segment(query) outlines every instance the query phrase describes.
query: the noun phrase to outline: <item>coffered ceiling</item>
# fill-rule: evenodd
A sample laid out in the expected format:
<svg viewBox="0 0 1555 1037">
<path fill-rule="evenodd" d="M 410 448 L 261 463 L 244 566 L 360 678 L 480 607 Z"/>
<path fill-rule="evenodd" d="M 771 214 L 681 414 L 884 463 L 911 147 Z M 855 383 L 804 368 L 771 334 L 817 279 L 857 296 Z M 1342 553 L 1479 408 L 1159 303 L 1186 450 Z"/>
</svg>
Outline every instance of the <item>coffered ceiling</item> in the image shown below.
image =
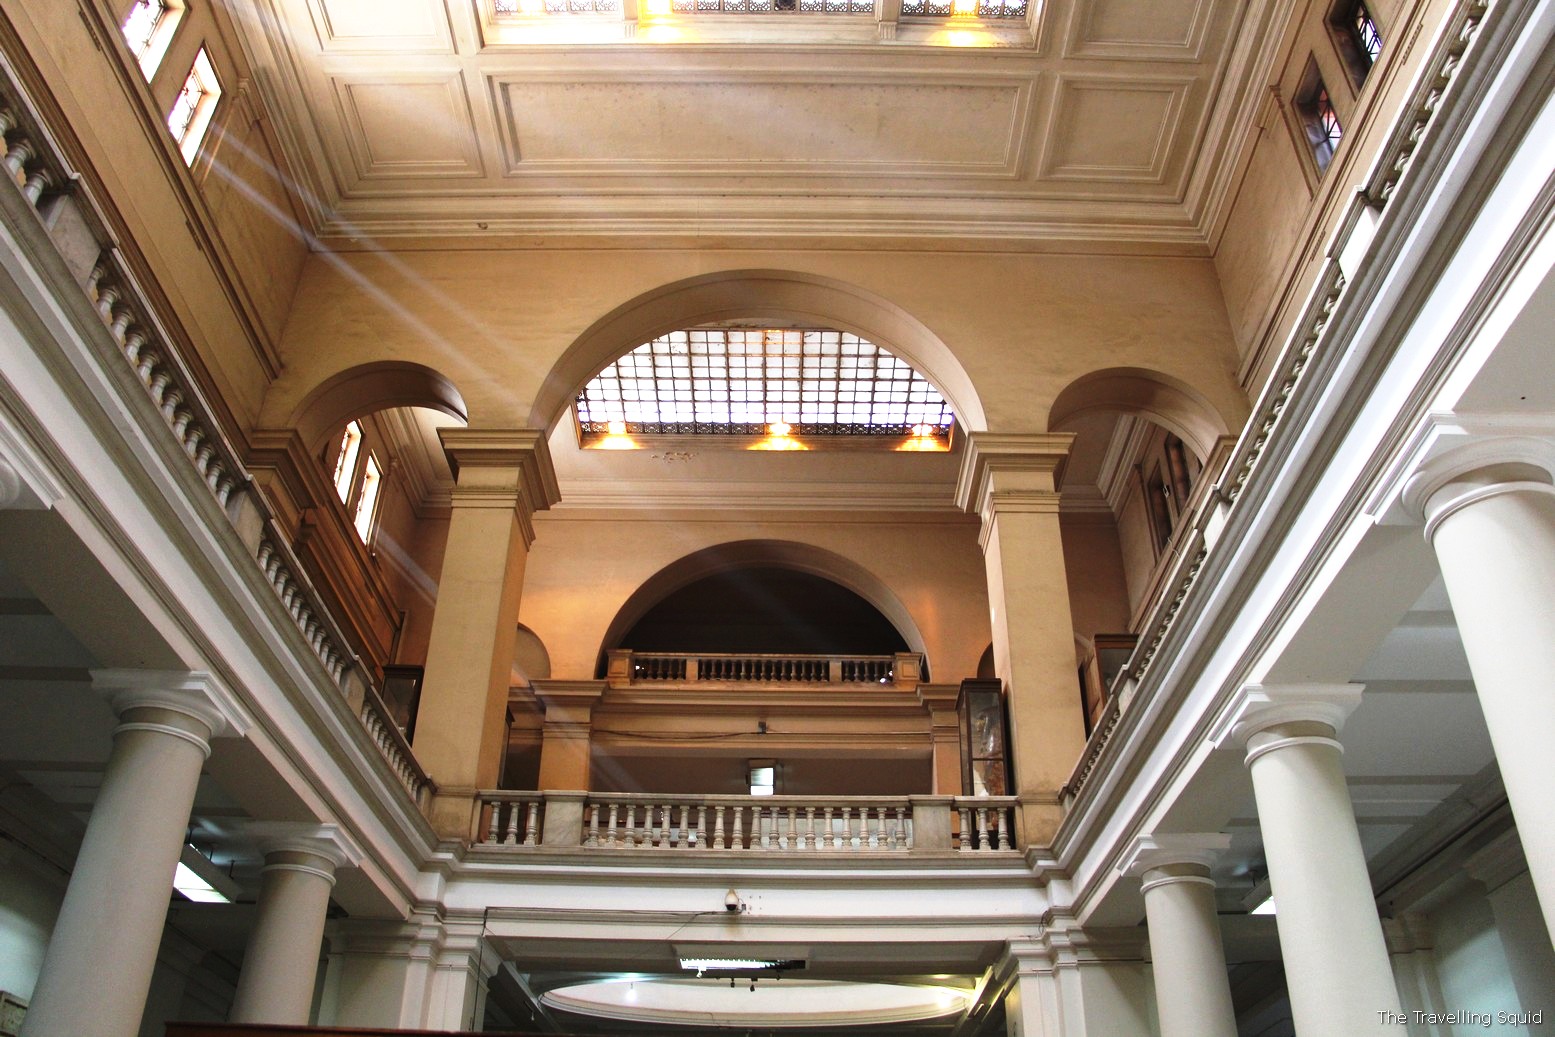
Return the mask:
<svg viewBox="0 0 1555 1037">
<path fill-rule="evenodd" d="M 1022 19 L 902 19 L 883 27 L 880 16 L 781 12 L 762 15 L 703 14 L 625 19 L 619 14 L 498 16 L 490 0 L 260 0 L 245 6 L 240 35 L 302 185 L 314 231 L 331 247 L 348 248 L 386 239 L 447 239 L 508 245 L 525 236 L 919 241 L 1203 250 L 1203 227 L 1231 172 L 1238 126 L 1245 126 L 1265 23 L 1278 0 L 1047 0 Z"/>
</svg>

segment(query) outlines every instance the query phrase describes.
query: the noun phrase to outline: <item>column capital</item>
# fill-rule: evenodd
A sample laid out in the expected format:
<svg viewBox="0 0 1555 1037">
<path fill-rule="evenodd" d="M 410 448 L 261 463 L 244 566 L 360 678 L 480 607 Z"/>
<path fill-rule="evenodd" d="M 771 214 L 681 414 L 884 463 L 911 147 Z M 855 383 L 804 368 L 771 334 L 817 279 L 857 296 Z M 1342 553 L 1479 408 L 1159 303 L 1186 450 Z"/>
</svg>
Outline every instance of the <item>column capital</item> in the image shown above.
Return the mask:
<svg viewBox="0 0 1555 1037">
<path fill-rule="evenodd" d="M 231 692 L 210 674 L 202 671 L 166 671 L 131 669 L 103 669 L 91 671 L 94 689 L 107 697 L 116 715 L 122 718 L 127 710 L 145 708 L 163 709 L 186 715 L 207 726 L 212 736 L 245 737 L 254 723 L 248 712 Z"/>
<path fill-rule="evenodd" d="M 1139 877 L 1154 869 L 1173 866 L 1201 866 L 1207 872 L 1219 855 L 1230 847 L 1231 835 L 1219 833 L 1159 833 L 1137 836 L 1126 852 L 1117 869 L 1124 876 Z"/>
<path fill-rule="evenodd" d="M 0 510 L 15 509 L 41 510 L 50 508 L 65 495 L 53 478 L 25 444 L 20 435 L 7 424 L 0 422 Z"/>
<path fill-rule="evenodd" d="M 1310 684 L 1246 685 L 1231 698 L 1210 730 L 1209 740 L 1215 748 L 1246 748 L 1251 737 L 1272 727 L 1292 723 L 1318 723 L 1328 726 L 1337 734 L 1348 717 L 1360 703 L 1364 685 L 1351 684 Z"/>
<path fill-rule="evenodd" d="M 3 457 L 0 457 L 0 510 L 4 510 L 13 506 L 22 498 L 22 483 L 19 475 L 6 461 Z"/>
<path fill-rule="evenodd" d="M 360 866 L 366 855 L 358 842 L 337 825 L 306 822 L 252 821 L 232 830 L 231 840 L 235 848 L 247 850 L 264 859 L 267 867 L 273 866 L 270 858 L 280 855 L 310 855 L 328 862 L 331 874 L 334 869 Z"/>
<path fill-rule="evenodd" d="M 1435 441 L 1440 452 L 1427 456 L 1408 479 L 1401 494 L 1402 505 L 1412 519 L 1425 522 L 1427 540 L 1432 539 L 1439 523 L 1458 509 L 1480 500 L 1510 492 L 1537 492 L 1555 495 L 1555 442 L 1541 437 L 1522 435 L 1465 435 L 1458 444 L 1441 449 L 1441 445 L 1452 441 L 1446 437 Z"/>
<path fill-rule="evenodd" d="M 561 500 L 554 468 L 544 432 L 537 429 L 497 429 L 448 427 L 439 429 L 438 434 L 456 482 L 452 495 L 453 507 L 515 508 L 528 540 L 534 539 L 529 520 L 534 512 L 548 509 Z"/>
</svg>

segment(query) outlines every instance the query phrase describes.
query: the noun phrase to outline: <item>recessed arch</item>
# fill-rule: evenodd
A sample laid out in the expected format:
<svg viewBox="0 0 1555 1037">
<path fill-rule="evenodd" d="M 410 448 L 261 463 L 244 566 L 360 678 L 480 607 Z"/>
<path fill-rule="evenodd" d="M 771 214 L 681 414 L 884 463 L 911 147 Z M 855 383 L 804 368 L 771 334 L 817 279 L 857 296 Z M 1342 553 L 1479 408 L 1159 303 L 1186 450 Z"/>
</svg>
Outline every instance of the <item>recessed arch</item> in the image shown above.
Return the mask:
<svg viewBox="0 0 1555 1037">
<path fill-rule="evenodd" d="M 404 361 L 384 361 L 350 368 L 334 375 L 309 392 L 292 412 L 286 425 L 295 429 L 310 450 L 320 450 L 328 437 L 351 420 L 382 410 L 400 407 L 424 407 L 444 413 L 462 422 L 467 421 L 467 409 L 463 398 L 451 381 L 431 367 Z"/>
<path fill-rule="evenodd" d="M 1228 422 L 1201 393 L 1182 382 L 1161 373 L 1137 368 L 1114 368 L 1091 372 L 1070 383 L 1055 399 L 1049 412 L 1049 431 L 1067 431 L 1066 426 L 1084 414 L 1103 411 L 1142 417 L 1159 425 L 1178 437 L 1203 461 L 1211 456 L 1218 438 L 1228 433 Z"/>
<path fill-rule="evenodd" d="M 689 278 L 645 293 L 616 308 L 591 326 L 566 350 L 551 369 L 530 413 L 531 426 L 550 430 L 567 411 L 579 389 L 609 362 L 642 344 L 671 331 L 695 325 L 746 319 L 829 327 L 857 334 L 902 358 L 928 378 L 950 403 L 961 426 L 968 431 L 981 431 L 987 426 L 982 404 L 966 372 L 950 350 L 929 328 L 895 303 L 841 281 L 796 272 L 764 270 L 735 270 Z"/>
<path fill-rule="evenodd" d="M 891 623 L 914 652 L 925 653 L 925 643 L 919 628 L 898 596 L 883 580 L 844 556 L 819 547 L 791 541 L 765 540 L 732 541 L 705 548 L 670 563 L 644 581 L 625 601 L 605 631 L 600 648 L 600 659 L 656 604 L 671 593 L 708 576 L 738 569 L 760 567 L 788 569 L 827 579 L 857 594 L 881 613 Z"/>
</svg>

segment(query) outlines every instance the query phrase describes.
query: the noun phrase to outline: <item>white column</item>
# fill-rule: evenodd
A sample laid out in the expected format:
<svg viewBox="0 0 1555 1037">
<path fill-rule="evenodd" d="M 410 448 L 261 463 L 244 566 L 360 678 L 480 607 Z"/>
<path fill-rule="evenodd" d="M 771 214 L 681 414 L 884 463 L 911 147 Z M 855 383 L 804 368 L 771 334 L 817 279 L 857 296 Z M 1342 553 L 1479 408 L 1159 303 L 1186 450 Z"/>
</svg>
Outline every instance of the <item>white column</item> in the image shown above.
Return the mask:
<svg viewBox="0 0 1555 1037">
<path fill-rule="evenodd" d="M 248 943 L 229 1021 L 278 1025 L 306 1025 L 309 1020 L 329 900 L 337 868 L 359 864 L 362 854 L 337 828 L 329 825 L 255 825 L 264 856 L 257 920 Z"/>
<path fill-rule="evenodd" d="M 1555 742 L 1555 541 L 1555 486 L 1544 468 L 1520 461 L 1428 475 L 1424 488 L 1414 488 L 1423 501 L 1427 537 L 1435 549 L 1507 793 L 1548 931 L 1555 931 L 1555 796 L 1551 792 L 1549 757 Z M 1508 456 L 1537 456 L 1539 443 L 1530 452 L 1521 440 L 1500 444 L 1491 441 L 1467 456 L 1471 463 L 1502 447 Z"/>
<path fill-rule="evenodd" d="M 1140 877 L 1146 909 L 1160 1037 L 1236 1037 L 1237 1029 L 1210 867 L 1215 857 L 1230 846 L 1228 834 L 1162 834 L 1138 838 L 1121 867 L 1125 874 Z"/>
<path fill-rule="evenodd" d="M 1359 685 L 1244 687 L 1216 743 L 1244 745 L 1253 784 L 1295 1026 L 1302 1035 L 1406 1034 L 1405 1026 L 1351 802 L 1340 763 L 1342 750 L 1336 732 L 1360 700 Z"/>
<path fill-rule="evenodd" d="M 109 694 L 120 723 L 22 1031 L 25 1037 L 133 1037 L 139 1030 L 198 781 L 213 736 L 224 731 L 239 735 L 248 728 L 241 712 L 205 674 L 138 671 L 100 671 L 93 674 L 96 687 Z"/>
<path fill-rule="evenodd" d="M 1399 917 L 1383 920 L 1384 934 L 1391 957 L 1396 985 L 1399 991 L 1401 1004 L 1409 1018 L 1407 1027 L 1410 1037 L 1453 1037 L 1451 1025 L 1434 1021 L 1448 1016 L 1449 1010 L 1436 967 L 1432 935 L 1427 917 L 1413 912 L 1406 912 Z"/>
<path fill-rule="evenodd" d="M 1004 1003 L 1007 1037 L 1063 1037 L 1065 1030 L 1056 965 L 1051 950 L 1041 940 L 1019 940 L 1008 943 L 998 971 L 1012 978 Z"/>
<path fill-rule="evenodd" d="M 1465 864 L 1465 870 L 1485 887 L 1506 956 L 1521 1012 L 1544 1008 L 1555 1017 L 1555 948 L 1543 923 L 1543 916 L 1520 843 L 1519 832 L 1508 831 L 1475 853 Z"/>
</svg>

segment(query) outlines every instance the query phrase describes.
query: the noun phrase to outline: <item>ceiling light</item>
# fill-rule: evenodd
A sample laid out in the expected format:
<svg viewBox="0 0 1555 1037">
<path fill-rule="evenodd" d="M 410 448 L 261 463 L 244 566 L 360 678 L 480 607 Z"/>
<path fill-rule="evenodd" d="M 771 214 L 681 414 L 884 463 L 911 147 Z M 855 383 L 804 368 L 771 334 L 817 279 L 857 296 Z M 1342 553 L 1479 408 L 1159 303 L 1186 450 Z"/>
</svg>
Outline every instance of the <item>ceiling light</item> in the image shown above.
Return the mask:
<svg viewBox="0 0 1555 1037">
<path fill-rule="evenodd" d="M 627 431 L 627 426 L 625 422 L 620 420 L 612 420 L 607 423 L 607 432 L 611 435 L 624 435 Z"/>
<path fill-rule="evenodd" d="M 791 433 L 792 427 L 786 422 L 779 421 L 772 423 L 768 426 L 768 430 L 771 435 L 777 437 L 786 437 Z"/>
<path fill-rule="evenodd" d="M 768 959 L 708 958 L 683 958 L 679 958 L 680 968 L 699 972 L 714 971 L 747 971 L 755 969 L 773 969 L 783 964 L 776 960 Z"/>
<path fill-rule="evenodd" d="M 238 899 L 241 891 L 237 883 L 219 866 L 191 844 L 185 844 L 172 881 L 174 890 L 190 901 L 227 903 Z"/>
<path fill-rule="evenodd" d="M 189 900 L 199 902 L 230 903 L 229 899 L 180 861 L 176 866 L 173 888 Z"/>
<path fill-rule="evenodd" d="M 1250 914 L 1272 916 L 1276 914 L 1276 907 L 1274 899 L 1271 895 L 1255 907 L 1251 909 Z"/>
</svg>

